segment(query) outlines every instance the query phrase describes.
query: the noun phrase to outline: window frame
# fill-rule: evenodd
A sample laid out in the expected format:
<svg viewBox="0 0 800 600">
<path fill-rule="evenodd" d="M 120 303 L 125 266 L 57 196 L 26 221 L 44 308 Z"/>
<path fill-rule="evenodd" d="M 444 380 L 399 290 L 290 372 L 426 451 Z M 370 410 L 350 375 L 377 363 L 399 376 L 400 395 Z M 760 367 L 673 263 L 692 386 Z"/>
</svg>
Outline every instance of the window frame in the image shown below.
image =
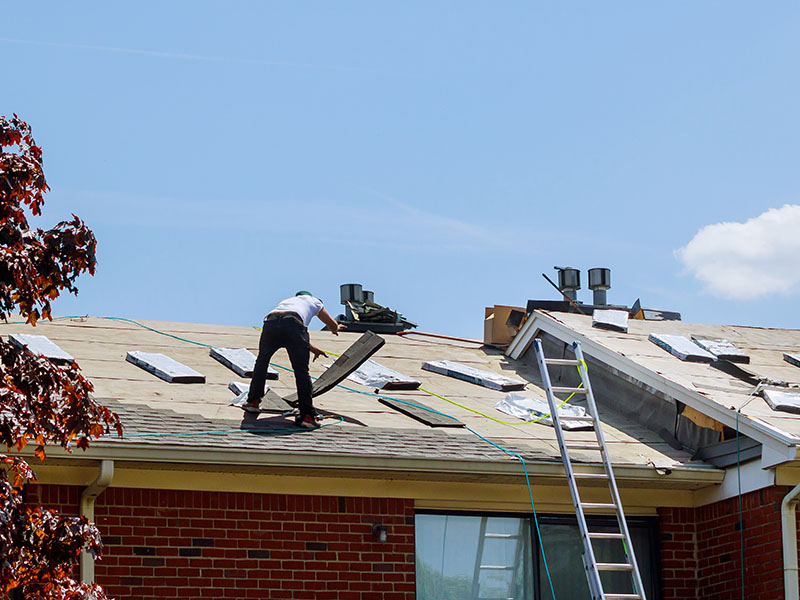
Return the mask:
<svg viewBox="0 0 800 600">
<path fill-rule="evenodd" d="M 415 523 L 415 566 L 416 564 L 416 515 L 425 515 L 521 518 L 528 520 L 528 526 L 532 556 L 534 596 L 537 600 L 541 598 L 542 585 L 547 583 L 540 575 L 540 542 L 535 530 L 534 517 L 532 513 L 509 511 L 487 511 L 432 509 L 414 509 Z M 646 530 L 649 542 L 648 547 L 649 556 L 653 570 L 652 576 L 653 582 L 653 594 L 648 596 L 648 600 L 662 600 L 661 569 L 661 559 L 659 549 L 659 517 L 634 516 L 625 518 L 629 528 L 641 528 Z M 568 525 L 578 526 L 576 514 L 542 514 L 536 513 L 536 519 L 539 524 Z M 616 518 L 612 516 L 598 515 L 586 515 L 587 525 L 607 525 L 616 523 Z M 416 581 L 416 565 L 415 567 L 415 583 Z"/>
</svg>

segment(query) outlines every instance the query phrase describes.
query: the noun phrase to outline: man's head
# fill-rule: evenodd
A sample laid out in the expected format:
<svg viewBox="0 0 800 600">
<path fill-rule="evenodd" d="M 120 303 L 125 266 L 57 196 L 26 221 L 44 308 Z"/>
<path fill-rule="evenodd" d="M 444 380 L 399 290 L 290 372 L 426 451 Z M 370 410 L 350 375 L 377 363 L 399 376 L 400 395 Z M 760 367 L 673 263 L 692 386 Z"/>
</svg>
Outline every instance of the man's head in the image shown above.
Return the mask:
<svg viewBox="0 0 800 600">
<path fill-rule="evenodd" d="M 304 290 L 300 290 L 294 295 L 299 296 L 313 296 L 313 294 L 311 294 L 311 292 Z"/>
</svg>

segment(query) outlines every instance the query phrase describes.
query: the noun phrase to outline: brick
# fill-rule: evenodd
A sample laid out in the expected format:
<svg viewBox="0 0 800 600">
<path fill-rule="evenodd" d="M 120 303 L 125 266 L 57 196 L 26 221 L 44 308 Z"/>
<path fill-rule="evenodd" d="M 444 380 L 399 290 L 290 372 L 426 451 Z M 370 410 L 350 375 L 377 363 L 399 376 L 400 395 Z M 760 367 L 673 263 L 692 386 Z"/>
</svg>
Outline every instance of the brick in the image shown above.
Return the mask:
<svg viewBox="0 0 800 600">
<path fill-rule="evenodd" d="M 339 600 L 378 598 L 414 600 L 414 547 L 413 502 L 409 500 L 336 497 L 109 488 L 96 502 L 96 519 L 106 543 L 106 561 L 98 561 L 96 575 L 111 597 L 164 598 L 307 598 Z M 70 504 L 70 514 L 75 513 L 81 490 L 78 486 L 35 485 L 33 491 L 41 498 L 51 497 Z M 370 534 L 371 523 L 381 521 L 391 527 L 392 536 L 387 544 L 376 544 Z"/>
<path fill-rule="evenodd" d="M 305 542 L 306 549 L 311 550 L 317 550 L 322 551 L 327 550 L 328 546 L 327 543 L 317 542 Z"/>
<path fill-rule="evenodd" d="M 191 544 L 192 546 L 197 547 L 213 547 L 215 544 L 215 540 L 211 538 L 193 538 Z"/>
</svg>

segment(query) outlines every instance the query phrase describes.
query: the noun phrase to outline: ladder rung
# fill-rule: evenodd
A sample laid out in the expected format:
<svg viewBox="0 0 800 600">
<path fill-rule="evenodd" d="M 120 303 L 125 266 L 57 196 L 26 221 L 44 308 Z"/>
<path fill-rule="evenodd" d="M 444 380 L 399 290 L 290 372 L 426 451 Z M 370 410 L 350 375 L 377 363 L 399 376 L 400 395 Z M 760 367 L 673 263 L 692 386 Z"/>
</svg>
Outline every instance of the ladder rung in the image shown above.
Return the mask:
<svg viewBox="0 0 800 600">
<path fill-rule="evenodd" d="M 642 600 L 642 596 L 638 594 L 625 594 L 611 593 L 609 594 L 603 594 L 604 600 Z"/>
<path fill-rule="evenodd" d="M 601 446 L 594 444 L 570 443 L 565 443 L 565 446 L 570 449 L 592 450 L 597 451 L 605 451 Z"/>
<path fill-rule="evenodd" d="M 482 565 L 478 568 L 482 569 L 491 570 L 511 570 L 516 568 L 513 566 L 495 565 Z"/>
<path fill-rule="evenodd" d="M 581 387 L 554 387 L 550 387 L 553 393 L 569 393 L 586 394 L 588 389 Z"/>
<path fill-rule="evenodd" d="M 550 365 L 559 365 L 576 366 L 580 363 L 576 360 L 572 359 L 545 359 L 545 364 Z"/>
<path fill-rule="evenodd" d="M 488 538 L 513 539 L 517 539 L 520 537 L 516 534 L 504 533 L 485 533 L 483 537 Z"/>
<path fill-rule="evenodd" d="M 584 416 L 564 415 L 558 415 L 559 420 L 564 421 L 586 421 L 593 422 L 595 418 L 588 414 Z"/>
<path fill-rule="evenodd" d="M 608 475 L 605 473 L 582 473 L 574 472 L 573 475 L 575 478 L 598 479 L 608 479 Z"/>
<path fill-rule="evenodd" d="M 594 539 L 624 539 L 624 534 L 620 533 L 591 532 L 588 533 L 589 538 Z"/>
<path fill-rule="evenodd" d="M 600 509 L 617 510 L 617 506 L 615 504 L 605 503 L 583 502 L 579 504 L 583 507 L 593 509 Z"/>
<path fill-rule="evenodd" d="M 633 566 L 629 563 L 596 563 L 597 571 L 633 571 Z"/>
</svg>

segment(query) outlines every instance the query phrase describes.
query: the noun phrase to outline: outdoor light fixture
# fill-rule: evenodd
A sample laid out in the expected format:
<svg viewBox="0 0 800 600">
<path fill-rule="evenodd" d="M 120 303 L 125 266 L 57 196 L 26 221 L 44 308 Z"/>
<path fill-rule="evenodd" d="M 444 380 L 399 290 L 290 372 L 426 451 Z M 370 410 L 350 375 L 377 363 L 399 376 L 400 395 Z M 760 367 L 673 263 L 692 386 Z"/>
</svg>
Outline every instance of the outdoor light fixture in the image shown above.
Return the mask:
<svg viewBox="0 0 800 600">
<path fill-rule="evenodd" d="M 377 523 L 372 525 L 372 533 L 378 543 L 385 543 L 387 540 L 387 526 Z"/>
</svg>

